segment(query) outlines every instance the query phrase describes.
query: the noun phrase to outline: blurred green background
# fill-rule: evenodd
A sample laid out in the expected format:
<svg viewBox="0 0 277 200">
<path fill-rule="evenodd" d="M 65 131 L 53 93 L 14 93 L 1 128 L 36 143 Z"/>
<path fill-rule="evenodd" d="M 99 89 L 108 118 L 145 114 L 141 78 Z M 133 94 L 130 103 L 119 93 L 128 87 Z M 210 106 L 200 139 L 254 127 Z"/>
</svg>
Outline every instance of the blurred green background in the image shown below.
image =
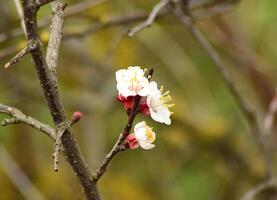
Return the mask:
<svg viewBox="0 0 277 200">
<path fill-rule="evenodd" d="M 157 123 L 141 115 L 136 118 L 136 122 L 144 120 L 153 126 L 157 135 L 156 146 L 151 152 L 139 149 L 122 153 L 116 156 L 98 185 L 104 199 L 123 200 L 213 200 L 221 199 L 228 200 L 238 199 L 246 191 L 264 179 L 265 171 L 263 159 L 242 115 L 211 60 L 174 16 L 168 14 L 155 22 L 151 27 L 140 32 L 130 39 L 125 32 L 135 26 L 137 22 L 106 27 L 82 37 L 67 37 L 62 44 L 58 68 L 60 93 L 69 118 L 76 109 L 84 113 L 82 120 L 73 127 L 73 131 L 92 170 L 96 169 L 112 146 L 127 120 L 122 105 L 115 100 L 116 90 L 115 71 L 121 68 L 137 65 L 145 67 L 153 67 L 155 71 L 153 79 L 170 91 L 175 103 L 172 125 L 168 126 Z M 257 112 L 262 120 L 266 111 L 277 80 L 277 47 L 276 43 L 277 27 L 277 0 L 244 0 L 240 2 L 229 0 L 207 0 L 204 6 L 195 6 L 191 8 L 196 17 L 197 24 L 209 40 L 216 48 L 227 65 L 243 97 Z M 20 190 L 12 181 L 20 176 L 10 177 L 7 170 L 11 168 L 11 157 L 30 180 L 31 185 L 36 188 L 42 199 L 84 199 L 79 182 L 66 162 L 61 158 L 60 170 L 57 174 L 53 170 L 53 142 L 37 131 L 23 125 L 0 127 L 0 199 L 25 199 Z M 0 102 L 21 109 L 25 113 L 53 126 L 30 56 L 27 56 L 19 63 L 6 70 L 0 67 Z M 65 35 L 79 33 L 107 22 L 117 16 L 126 16 L 140 12 L 149 12 L 158 1 L 150 0 L 113 0 L 90 8 L 79 14 L 66 18 L 64 29 Z M 10 0 L 2 0 L 0 7 L 0 35 L 21 27 L 14 3 Z M 21 36 L 4 39 L 0 44 L 0 66 L 2 66 L 25 45 L 25 37 Z M 200 15 L 217 6 L 231 8 L 222 14 L 210 17 Z M 49 4 L 39 11 L 40 19 L 50 16 L 51 8 Z M 40 30 L 42 39 L 45 43 L 48 38 L 49 26 Z M 83 1 L 67 0 L 68 8 Z M 258 198 L 267 199 L 266 194 L 261 194 Z M 7 117 L 1 114 L 0 119 Z"/>
</svg>

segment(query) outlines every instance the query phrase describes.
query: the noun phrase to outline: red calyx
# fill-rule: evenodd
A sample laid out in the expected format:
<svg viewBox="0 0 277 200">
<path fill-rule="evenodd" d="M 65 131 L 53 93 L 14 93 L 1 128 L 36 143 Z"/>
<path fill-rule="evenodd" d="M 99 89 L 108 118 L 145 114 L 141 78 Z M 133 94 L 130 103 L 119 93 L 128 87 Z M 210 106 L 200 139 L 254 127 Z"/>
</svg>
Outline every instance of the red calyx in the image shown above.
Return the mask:
<svg viewBox="0 0 277 200">
<path fill-rule="evenodd" d="M 133 104 L 134 96 L 131 96 L 125 97 L 120 94 L 118 95 L 116 96 L 118 97 L 116 97 L 119 102 L 123 103 L 124 107 L 128 114 L 132 109 L 133 107 Z"/>
<path fill-rule="evenodd" d="M 151 114 L 150 113 L 149 107 L 146 102 L 147 101 L 142 101 L 140 104 L 140 112 L 147 116 Z"/>
<path fill-rule="evenodd" d="M 131 134 L 127 136 L 126 139 L 126 144 L 128 144 L 128 146 L 130 149 L 134 149 L 138 148 L 139 144 L 134 134 Z"/>
</svg>

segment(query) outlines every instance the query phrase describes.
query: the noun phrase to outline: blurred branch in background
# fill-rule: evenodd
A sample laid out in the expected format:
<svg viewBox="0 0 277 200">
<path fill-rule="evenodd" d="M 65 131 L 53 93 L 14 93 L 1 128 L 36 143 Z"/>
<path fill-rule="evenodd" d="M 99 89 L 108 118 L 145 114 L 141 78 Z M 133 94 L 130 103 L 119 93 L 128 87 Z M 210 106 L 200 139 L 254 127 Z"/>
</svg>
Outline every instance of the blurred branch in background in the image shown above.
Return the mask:
<svg viewBox="0 0 277 200">
<path fill-rule="evenodd" d="M 213 20 L 213 21 L 218 28 L 218 31 L 214 31 L 211 35 L 216 42 L 217 43 L 225 47 L 231 59 L 233 59 L 238 68 L 243 70 L 247 76 L 251 78 L 252 83 L 257 93 L 261 99 L 265 108 L 267 108 L 271 100 L 274 93 L 274 89 L 273 84 L 270 80 L 268 76 L 261 72 L 260 67 L 266 65 L 258 61 L 259 55 L 250 48 L 246 38 L 242 36 L 245 34 L 238 25 L 236 27 L 231 23 L 225 20 L 221 17 L 220 17 Z"/>
<path fill-rule="evenodd" d="M 74 16 L 78 14 L 94 7 L 110 1 L 112 0 L 88 0 L 71 6 L 65 11 L 65 17 L 70 17 Z M 21 28 L 17 28 L 13 30 L 12 30 L 7 33 L 4 33 L 0 34 L 0 43 L 6 42 L 6 41 L 16 37 L 22 36 L 24 33 Z M 51 23 L 51 18 L 47 16 L 48 17 L 43 18 L 42 20 L 38 21 L 38 28 L 43 28 L 47 26 Z M 14 0 L 16 1 L 18 0 Z"/>
<path fill-rule="evenodd" d="M 240 197 L 240 200 L 254 200 L 257 195 L 263 191 L 271 188 L 276 188 L 277 186 L 277 182 L 275 178 L 274 179 L 270 179 L 263 182 L 254 187 L 243 195 L 241 199 Z"/>
<path fill-rule="evenodd" d="M 192 33 L 196 40 L 206 52 L 216 66 L 223 80 L 226 84 L 229 90 L 233 95 L 240 109 L 244 115 L 248 123 L 250 129 L 264 157 L 267 169 L 267 176 L 270 177 L 272 176 L 272 168 L 271 159 L 267 148 L 264 142 L 262 137 L 263 135 L 259 125 L 258 119 L 256 115 L 253 110 L 249 107 L 248 102 L 245 101 L 237 89 L 235 84 L 229 73 L 227 68 L 221 59 L 219 55 L 212 45 L 207 41 L 202 33 L 194 24 L 189 14 L 188 10 L 185 9 L 187 13 L 184 13 L 180 4 L 176 4 L 173 8 L 173 12 L 176 16 L 186 27 Z"/>
<path fill-rule="evenodd" d="M 264 134 L 266 135 L 270 134 L 273 128 L 273 124 L 275 120 L 275 117 L 277 113 L 277 87 L 275 90 L 275 93 L 269 105 L 269 107 L 264 119 L 263 124 Z"/>
<path fill-rule="evenodd" d="M 19 0 L 14 0 L 14 1 L 16 8 L 20 21 L 23 32 L 27 38 L 25 25 L 24 23 L 24 19 L 23 15 L 22 8 L 21 4 Z"/>
<path fill-rule="evenodd" d="M 21 169 L 14 159 L 12 157 L 5 147 L 0 143 L 0 166 L 4 171 L 9 178 L 20 192 L 24 198 L 24 199 L 29 200 L 45 200 L 45 198 L 31 181 L 25 174 Z"/>
<path fill-rule="evenodd" d="M 75 33 L 65 33 L 63 39 L 64 40 L 75 38 L 81 38 L 86 37 L 104 28 L 106 28 L 119 25 L 128 24 L 148 19 L 149 13 L 142 11 L 136 11 L 126 15 L 109 16 L 107 20 L 97 22 L 96 24 L 81 32 Z M 228 2 L 221 5 L 217 5 L 212 7 L 208 7 L 204 9 L 194 9 L 193 5 L 191 6 L 192 12 L 192 16 L 195 21 L 204 19 L 221 14 L 226 13 L 225 6 L 228 11 L 234 9 L 236 4 Z M 111 0 L 102 0 L 96 1 L 88 0 L 68 7 L 65 11 L 65 18 L 72 17 L 85 11 L 105 3 L 109 2 Z M 0 44 L 10 39 L 21 36 L 23 34 L 22 30 L 19 28 L 15 29 L 8 33 L 4 33 L 0 34 Z M 19 50 L 16 46 L 12 48 L 9 46 L 1 51 L 0 52 L 0 58 L 2 58 L 10 55 Z M 50 17 L 46 17 L 37 23 L 39 28 L 43 28 L 50 24 Z M 157 17 L 156 15 L 155 18 L 159 18 L 168 13 L 158 9 Z M 164 4 L 162 1 L 162 5 Z"/>
</svg>

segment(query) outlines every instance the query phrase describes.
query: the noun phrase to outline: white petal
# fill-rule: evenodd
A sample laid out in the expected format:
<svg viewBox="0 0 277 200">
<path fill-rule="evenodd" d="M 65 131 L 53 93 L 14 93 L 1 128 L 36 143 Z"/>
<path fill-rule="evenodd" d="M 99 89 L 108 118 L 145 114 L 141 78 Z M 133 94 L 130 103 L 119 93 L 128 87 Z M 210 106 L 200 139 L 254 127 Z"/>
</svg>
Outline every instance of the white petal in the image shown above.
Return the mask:
<svg viewBox="0 0 277 200">
<path fill-rule="evenodd" d="M 149 150 L 155 147 L 155 145 L 150 143 L 140 142 L 139 144 L 143 149 L 148 150 Z"/>
<path fill-rule="evenodd" d="M 117 85 L 117 89 L 120 94 L 125 97 L 136 95 L 134 92 L 129 90 L 127 85 L 121 82 L 120 81 Z"/>
<path fill-rule="evenodd" d="M 155 81 L 151 81 L 149 84 L 149 90 L 151 94 L 152 94 L 157 92 L 157 89 L 159 91 L 157 87 L 157 83 Z"/>
<path fill-rule="evenodd" d="M 145 133 L 146 133 L 147 129 L 146 131 L 146 128 L 142 127 L 144 128 L 140 128 L 135 131 L 135 134 L 136 138 L 139 142 L 143 142 L 147 141 L 147 137 Z"/>
<path fill-rule="evenodd" d="M 158 121 L 156 122 L 164 123 L 168 125 L 172 124 L 171 123 L 170 115 L 171 115 L 170 111 L 166 108 L 161 108 L 157 109 L 156 111 L 153 111 L 151 108 L 150 110 L 150 114 L 153 120 Z"/>
<path fill-rule="evenodd" d="M 142 70 L 140 66 L 131 66 L 126 69 L 131 73 L 135 73 L 140 76 L 144 76 L 144 73 L 143 68 Z"/>
<path fill-rule="evenodd" d="M 146 126 L 146 122 L 144 121 L 137 123 L 134 128 L 135 133 L 138 129 Z"/>
<path fill-rule="evenodd" d="M 122 81 L 122 80 L 124 77 L 126 73 L 126 69 L 121 69 L 117 71 L 116 72 L 116 80 L 117 82 Z"/>
</svg>

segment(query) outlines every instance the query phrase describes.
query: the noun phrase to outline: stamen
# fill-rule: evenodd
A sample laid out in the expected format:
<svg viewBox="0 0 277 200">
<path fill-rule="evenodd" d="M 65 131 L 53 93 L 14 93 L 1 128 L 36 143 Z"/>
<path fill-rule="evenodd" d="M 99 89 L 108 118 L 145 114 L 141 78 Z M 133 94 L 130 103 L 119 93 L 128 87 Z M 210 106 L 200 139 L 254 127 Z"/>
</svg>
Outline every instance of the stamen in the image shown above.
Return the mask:
<svg viewBox="0 0 277 200">
<path fill-rule="evenodd" d="M 172 97 L 168 94 L 171 92 L 167 91 L 163 93 L 164 88 L 163 84 L 160 89 L 161 95 L 160 100 L 162 104 L 162 106 L 169 108 L 170 107 L 172 107 L 176 104 L 172 103 L 168 103 L 172 101 Z"/>
</svg>

